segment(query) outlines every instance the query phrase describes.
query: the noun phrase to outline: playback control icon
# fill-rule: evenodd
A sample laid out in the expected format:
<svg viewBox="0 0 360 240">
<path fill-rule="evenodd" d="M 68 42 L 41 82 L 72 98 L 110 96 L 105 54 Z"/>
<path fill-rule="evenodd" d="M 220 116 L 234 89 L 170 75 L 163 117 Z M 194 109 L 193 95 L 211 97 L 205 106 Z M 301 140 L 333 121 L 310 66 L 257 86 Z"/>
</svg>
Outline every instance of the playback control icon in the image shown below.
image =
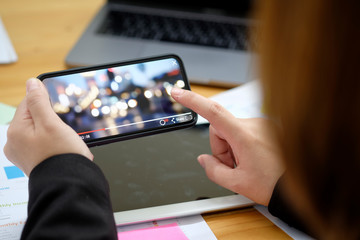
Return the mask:
<svg viewBox="0 0 360 240">
<path fill-rule="evenodd" d="M 176 124 L 176 119 L 174 118 L 170 118 L 172 119 L 161 119 L 159 122 L 161 126 L 163 126 L 167 123 L 170 122 L 174 124 L 175 122 Z"/>
<path fill-rule="evenodd" d="M 161 119 L 159 122 L 161 126 L 163 126 L 170 120 L 168 119 Z"/>
<path fill-rule="evenodd" d="M 171 118 L 161 119 L 159 122 L 160 125 L 163 126 L 170 122 L 173 124 L 177 123 L 178 122 L 183 122 L 192 120 L 192 115 L 186 115 L 188 116 L 173 117 Z"/>
</svg>

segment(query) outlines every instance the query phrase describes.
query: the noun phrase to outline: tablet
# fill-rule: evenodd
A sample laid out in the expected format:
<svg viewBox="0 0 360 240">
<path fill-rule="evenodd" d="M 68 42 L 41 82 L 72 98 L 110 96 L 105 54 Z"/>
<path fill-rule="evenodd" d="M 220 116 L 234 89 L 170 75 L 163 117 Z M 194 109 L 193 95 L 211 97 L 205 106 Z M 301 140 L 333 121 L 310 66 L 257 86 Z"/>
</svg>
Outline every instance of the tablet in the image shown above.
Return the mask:
<svg viewBox="0 0 360 240">
<path fill-rule="evenodd" d="M 109 182 L 111 199 L 116 223 L 118 225 L 184 216 L 253 205 L 254 202 L 240 195 L 234 193 L 214 183 L 208 179 L 204 171 L 197 161 L 197 156 L 203 153 L 210 153 L 208 124 L 201 124 L 192 128 L 129 140 L 93 148 L 94 162 L 101 168 Z"/>
</svg>

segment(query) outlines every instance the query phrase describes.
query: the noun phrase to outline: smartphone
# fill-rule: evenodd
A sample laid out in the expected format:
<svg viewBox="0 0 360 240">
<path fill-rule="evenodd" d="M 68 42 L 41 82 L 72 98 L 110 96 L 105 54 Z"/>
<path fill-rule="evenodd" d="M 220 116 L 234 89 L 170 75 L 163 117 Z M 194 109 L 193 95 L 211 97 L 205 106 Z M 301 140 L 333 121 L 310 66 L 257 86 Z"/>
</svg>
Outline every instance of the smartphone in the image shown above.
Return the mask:
<svg viewBox="0 0 360 240">
<path fill-rule="evenodd" d="M 176 102 L 170 95 L 171 89 L 175 87 L 191 90 L 189 84 L 182 61 L 177 55 L 167 55 L 124 62 L 95 66 L 77 68 L 61 71 L 45 73 L 38 76 L 47 88 L 53 109 L 64 122 L 73 128 L 89 147 L 100 145 L 127 139 L 195 126 L 197 119 L 197 114 L 189 109 Z"/>
</svg>

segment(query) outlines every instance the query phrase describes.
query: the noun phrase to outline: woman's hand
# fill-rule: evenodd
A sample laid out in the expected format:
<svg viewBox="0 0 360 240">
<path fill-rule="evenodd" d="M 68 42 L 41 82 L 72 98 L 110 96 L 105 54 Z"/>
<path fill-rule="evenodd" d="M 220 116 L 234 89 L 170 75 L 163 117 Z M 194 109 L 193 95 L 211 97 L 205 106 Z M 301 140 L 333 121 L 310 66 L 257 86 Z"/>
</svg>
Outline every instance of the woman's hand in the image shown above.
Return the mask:
<svg viewBox="0 0 360 240">
<path fill-rule="evenodd" d="M 93 156 L 84 142 L 80 138 L 76 132 L 67 125 L 59 118 L 51 107 L 47 91 L 40 80 L 33 78 L 28 80 L 26 86 L 27 92 L 26 96 L 20 104 L 10 125 L 7 134 L 7 142 L 4 148 L 4 152 L 7 158 L 23 171 L 28 177 L 34 167 L 44 160 L 55 155 L 67 153 L 73 153 L 80 154 L 92 160 Z"/>
<path fill-rule="evenodd" d="M 281 163 L 279 151 L 274 139 L 272 132 L 274 127 L 270 121 L 262 118 L 252 119 L 237 119 L 229 112 L 219 104 L 193 92 L 181 89 L 173 88 L 171 94 L 174 99 L 181 104 L 193 110 L 205 118 L 210 122 L 210 144 L 212 151 L 212 155 L 203 154 L 198 157 L 198 161 L 205 170 L 208 177 L 216 183 L 232 191 L 236 192 L 245 196 L 260 204 L 268 205 L 271 196 L 276 183 L 283 172 L 283 167 Z"/>
</svg>

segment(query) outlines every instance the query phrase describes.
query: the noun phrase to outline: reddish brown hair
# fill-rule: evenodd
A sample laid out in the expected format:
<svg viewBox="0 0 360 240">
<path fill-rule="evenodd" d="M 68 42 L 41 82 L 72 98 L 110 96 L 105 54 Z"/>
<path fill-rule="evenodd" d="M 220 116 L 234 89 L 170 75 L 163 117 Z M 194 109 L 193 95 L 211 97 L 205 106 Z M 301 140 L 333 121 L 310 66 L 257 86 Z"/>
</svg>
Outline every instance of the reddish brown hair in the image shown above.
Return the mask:
<svg viewBox="0 0 360 240">
<path fill-rule="evenodd" d="M 312 230 L 321 238 L 332 239 L 360 239 L 360 233 L 360 59 L 360 0 L 341 1 L 337 0 L 302 0 L 298 1 L 286 0 L 258 0 L 256 15 L 259 21 L 258 31 L 261 77 L 264 88 L 267 112 L 281 124 L 282 130 L 280 141 L 289 178 L 288 192 L 293 200 L 294 205 Z"/>
</svg>

